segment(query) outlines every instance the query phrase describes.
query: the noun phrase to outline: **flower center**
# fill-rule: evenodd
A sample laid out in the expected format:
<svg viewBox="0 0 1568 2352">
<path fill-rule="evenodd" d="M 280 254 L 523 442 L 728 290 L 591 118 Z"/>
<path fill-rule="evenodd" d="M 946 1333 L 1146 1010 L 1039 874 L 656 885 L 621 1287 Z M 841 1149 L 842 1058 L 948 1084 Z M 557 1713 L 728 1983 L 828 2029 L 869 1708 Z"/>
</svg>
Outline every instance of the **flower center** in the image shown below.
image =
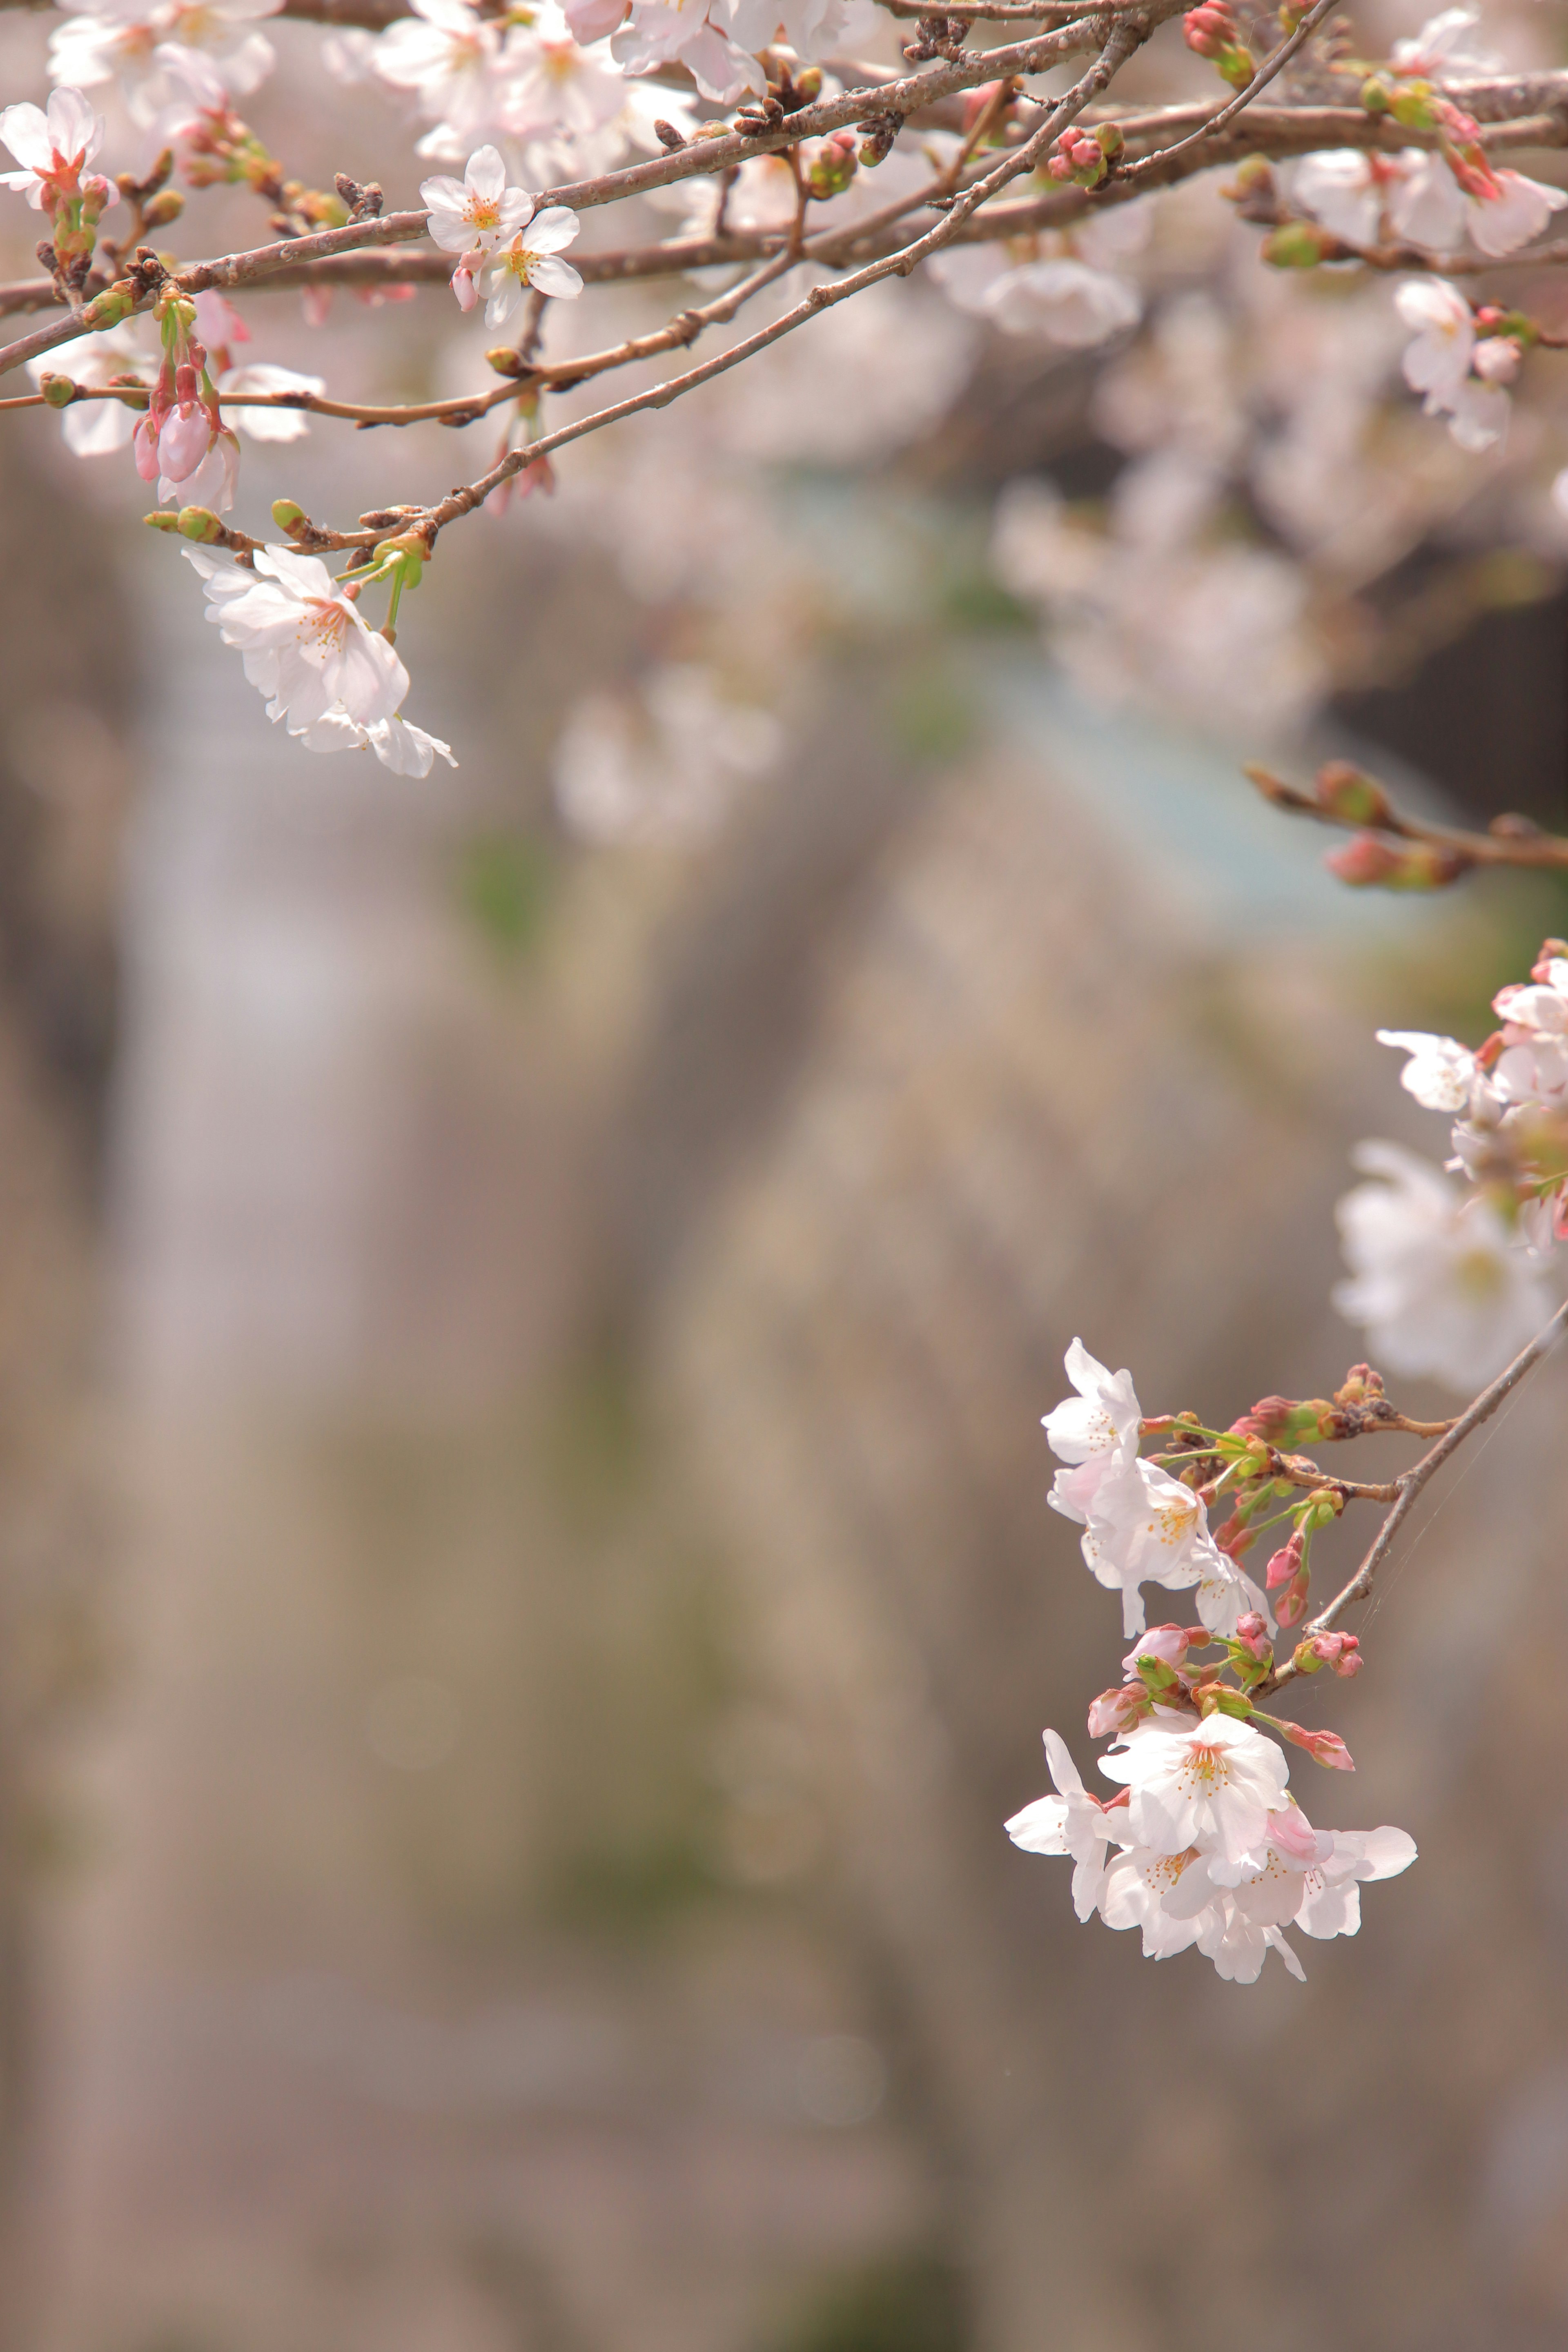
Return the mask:
<svg viewBox="0 0 1568 2352">
<path fill-rule="evenodd" d="M 296 639 L 305 649 L 317 651 L 324 657 L 342 643 L 351 624 L 351 614 L 337 600 L 307 599 Z"/>
<path fill-rule="evenodd" d="M 500 207 L 498 199 L 489 198 L 470 193 L 464 206 L 464 218 L 474 228 L 479 230 L 494 230 L 500 226 Z"/>
</svg>

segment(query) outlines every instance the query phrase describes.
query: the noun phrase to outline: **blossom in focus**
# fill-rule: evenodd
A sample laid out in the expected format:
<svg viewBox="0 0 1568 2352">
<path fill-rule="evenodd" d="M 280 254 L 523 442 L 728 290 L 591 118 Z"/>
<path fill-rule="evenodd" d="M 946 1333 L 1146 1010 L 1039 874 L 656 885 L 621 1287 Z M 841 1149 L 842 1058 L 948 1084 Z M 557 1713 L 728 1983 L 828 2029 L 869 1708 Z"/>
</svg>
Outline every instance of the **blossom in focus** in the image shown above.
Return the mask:
<svg viewBox="0 0 1568 2352">
<path fill-rule="evenodd" d="M 1133 1842 L 1173 1856 L 1192 1847 L 1213 1848 L 1226 1861 L 1238 1861 L 1267 1841 L 1268 1816 L 1284 1803 L 1289 1768 L 1280 1748 L 1253 1726 L 1220 1712 L 1199 1720 L 1174 1718 L 1163 1710 L 1157 1718 L 1132 1728 L 1101 1760 L 1101 1770 L 1128 1788 L 1128 1828 Z"/>
<path fill-rule="evenodd" d="M 1092 1915 L 1103 1884 L 1105 1852 L 1110 1834 L 1105 1805 L 1088 1795 L 1064 1740 L 1048 1727 L 1043 1735 L 1055 1795 L 1039 1798 L 1006 1822 L 1006 1833 L 1022 1850 L 1041 1854 L 1072 1854 L 1076 1864 L 1072 1888 L 1075 1908 L 1081 1922 Z"/>
<path fill-rule="evenodd" d="M 1136 1454 L 1142 1415 L 1129 1371 L 1124 1369 L 1114 1375 L 1089 1355 L 1079 1338 L 1075 1338 L 1065 1357 L 1065 1370 L 1078 1394 L 1058 1405 L 1041 1420 L 1052 1450 L 1064 1464 L 1078 1465 L 1126 1448 L 1130 1439 L 1132 1454 Z"/>
<path fill-rule="evenodd" d="M 556 205 L 539 213 L 493 258 L 486 315 L 487 325 L 500 326 L 510 318 L 530 286 L 553 299 L 573 299 L 581 293 L 584 282 L 577 269 L 558 257 L 579 235 L 580 218 L 569 207 Z"/>
<path fill-rule="evenodd" d="M 505 163 L 495 147 L 485 145 L 469 157 L 462 182 L 445 174 L 423 182 L 418 194 L 428 210 L 427 233 L 436 244 L 447 251 L 489 253 L 530 218 L 534 199 L 523 189 L 508 185 Z"/>
<path fill-rule="evenodd" d="M 409 687 L 407 672 L 386 638 L 370 630 L 321 560 L 277 547 L 258 551 L 254 572 L 217 561 L 193 548 L 182 551 L 204 581 L 209 619 L 217 626 L 225 643 L 241 650 L 247 677 L 267 698 L 268 716 L 298 736 L 337 714 L 367 731 L 393 719 Z"/>
<path fill-rule="evenodd" d="M 1478 1069 L 1474 1055 L 1452 1038 L 1423 1033 L 1380 1031 L 1376 1033 L 1377 1043 L 1405 1052 L 1410 1057 L 1401 1074 L 1401 1084 L 1424 1108 L 1457 1113 L 1466 1108 Z"/>
<path fill-rule="evenodd" d="M 0 184 L 25 194 L 31 207 L 54 213 L 58 205 L 77 195 L 81 190 L 81 174 L 101 147 L 105 126 L 79 89 L 61 87 L 52 91 L 46 110 L 27 102 L 16 103 L 0 110 L 0 140 L 24 169 L 0 174 Z M 99 182 L 105 203 L 115 201 L 115 191 L 107 182 Z"/>
<path fill-rule="evenodd" d="M 1357 1187 L 1339 1202 L 1337 1215 L 1351 1277 L 1335 1286 L 1332 1302 L 1347 1319 L 1364 1328 L 1373 1356 L 1391 1370 L 1407 1376 L 1429 1376 L 1468 1394 L 1501 1371 L 1547 1320 L 1554 1301 L 1523 1241 L 1480 1193 L 1467 1198 L 1442 1171 L 1391 1142 L 1369 1141 L 1357 1148 L 1354 1164 L 1375 1181 Z"/>
<path fill-rule="evenodd" d="M 1136 325 L 1142 314 L 1142 298 L 1124 280 L 1076 260 L 1064 258 L 1027 263 L 995 278 L 978 308 L 1006 332 L 1018 335 L 1043 334 L 1068 349 L 1091 348 Z"/>
</svg>

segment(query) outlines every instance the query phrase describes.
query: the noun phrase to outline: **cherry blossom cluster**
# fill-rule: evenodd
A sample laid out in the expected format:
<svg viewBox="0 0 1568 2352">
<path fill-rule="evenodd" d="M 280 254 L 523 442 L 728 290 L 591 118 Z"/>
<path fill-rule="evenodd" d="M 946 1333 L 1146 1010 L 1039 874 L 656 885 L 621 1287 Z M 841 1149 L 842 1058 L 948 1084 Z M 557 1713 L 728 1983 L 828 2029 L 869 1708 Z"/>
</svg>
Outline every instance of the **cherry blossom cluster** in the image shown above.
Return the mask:
<svg viewBox="0 0 1568 2352">
<path fill-rule="evenodd" d="M 1043 1425 L 1061 1462 L 1049 1500 L 1083 1527 L 1083 1558 L 1099 1582 L 1121 1591 L 1125 1631 L 1136 1638 L 1123 1661 L 1124 1681 L 1092 1702 L 1089 1735 L 1112 1742 L 1100 1768 L 1121 1790 L 1107 1800 L 1088 1792 L 1058 1733 L 1044 1734 L 1056 1794 L 1038 1799 L 1006 1822 L 1009 1837 L 1026 1852 L 1074 1857 L 1073 1900 L 1079 1918 L 1141 1931 L 1145 1958 L 1164 1958 L 1195 1945 L 1226 1979 L 1255 1982 L 1271 1948 L 1299 1978 L 1301 1962 L 1282 1931 L 1290 1923 L 1319 1938 L 1358 1931 L 1361 1882 L 1396 1874 L 1415 1860 L 1415 1843 L 1397 1828 L 1352 1832 L 1315 1830 L 1289 1790 L 1284 1740 L 1330 1769 L 1354 1769 L 1340 1737 L 1265 1714 L 1258 1702 L 1280 1679 L 1274 1636 L 1305 1615 L 1311 1535 L 1344 1509 L 1345 1493 L 1287 1447 L 1355 1434 L 1394 1417 L 1374 1373 L 1359 1366 L 1332 1401 L 1266 1399 L 1223 1433 L 1204 1428 L 1190 1414 L 1145 1419 L 1127 1370 L 1111 1374 L 1075 1339 L 1065 1363 L 1077 1395 L 1056 1406 Z M 1328 1628 L 1309 1631 L 1296 1645 L 1289 1673 L 1353 1677 L 1363 1663 L 1356 1637 Z M 1194 1591 L 1200 1622 L 1145 1628 L 1142 1585 Z M 1268 1590 L 1279 1591 L 1277 1625 L 1266 1597 L 1237 1565 L 1243 1553 L 1280 1519 L 1295 1529 L 1268 1561 Z M 1231 1508 L 1223 1527 L 1210 1532 L 1206 1507 L 1224 1493 Z M 1163 1453 L 1141 1453 L 1151 1435 Z"/>
<path fill-rule="evenodd" d="M 1527 356 L 1559 341 L 1536 312 L 1452 282 L 1466 253 L 1479 266 L 1533 254 L 1565 196 L 1504 160 L 1521 128 L 1552 144 L 1552 75 L 1508 80 L 1479 39 L 1479 9 L 1457 7 L 1371 58 L 1319 7 L 1239 12 L 1226 0 L 1153 0 L 1100 13 L 1086 0 L 1007 5 L 992 49 L 969 16 L 912 14 L 901 0 L 420 0 L 399 16 L 379 0 L 66 0 L 48 46 L 53 95 L 0 110 L 0 134 L 20 167 L 4 181 L 47 217 L 47 292 L 5 289 L 29 309 L 52 299 L 70 314 L 11 345 L 77 455 L 130 454 L 165 511 L 148 520 L 247 572 L 273 558 L 349 557 L 329 599 L 353 606 L 369 583 L 412 586 L 450 521 L 555 486 L 559 448 L 769 355 L 781 338 L 918 272 L 952 310 L 911 292 L 928 356 L 900 366 L 907 383 L 946 381 L 946 347 L 973 359 L 990 328 L 1054 354 L 1091 352 L 1113 390 L 1100 416 L 1131 458 L 1092 535 L 1063 529 L 1045 493 L 1016 485 L 996 544 L 1006 583 L 1041 601 L 1073 666 L 1254 727 L 1300 719 L 1332 685 L 1312 559 L 1339 514 L 1367 520 L 1370 477 L 1391 477 L 1373 429 L 1405 386 L 1468 453 L 1501 451 Z M 1299 364 L 1289 431 L 1264 412 L 1251 453 L 1230 420 L 1258 412 L 1223 352 L 1189 372 L 1207 416 L 1170 399 L 1152 422 L 1133 380 L 1179 352 L 1199 305 L 1182 251 L 1162 245 L 1163 189 L 1221 159 L 1205 145 L 1221 129 L 1243 156 L 1229 194 L 1279 273 L 1324 263 L 1388 274 L 1354 312 L 1362 353 L 1306 400 Z M 482 353 L 492 380 L 453 398 L 375 403 L 330 397 L 326 377 L 257 357 L 251 296 L 289 277 L 316 325 L 344 282 L 368 300 L 413 299 L 443 254 L 458 310 L 516 338 Z M 472 424 L 495 412 L 503 432 L 486 469 L 423 507 L 389 499 L 353 523 L 316 522 L 289 496 L 270 499 L 279 541 L 238 526 L 243 442 L 296 439 L 313 413 L 356 425 Z M 417 212 L 389 213 L 380 183 L 310 185 L 238 111 L 279 65 L 266 18 L 322 18 L 320 56 L 331 78 L 381 93 L 427 163 Z M 266 206 L 274 244 L 205 265 L 165 249 L 192 191 L 247 190 Z M 1120 70 L 1177 18 L 1165 55 L 1206 61 L 1226 89 L 1223 104 L 1128 110 L 1107 98 Z M 560 304 L 678 276 L 688 283 L 664 327 L 578 340 Z M 350 688 L 344 736 L 321 715 L 289 731 L 305 749 L 398 746 L 378 702 Z M 711 355 L 593 410 L 570 396 L 602 374 L 685 352 L 706 335 Z M 628 205 L 634 241 L 615 252 L 581 226 L 603 205 Z M 1307 104 L 1327 118 L 1322 148 L 1303 153 L 1291 114 Z M 1273 536 L 1247 545 L 1217 518 L 1241 505 Z M 1352 592 L 1358 562 L 1332 550 L 1324 569 Z M 873 376 L 887 334 L 868 338 L 862 373 Z M 818 438 L 837 430 L 836 403 L 822 401 Z M 1260 304 L 1245 331 L 1273 336 Z"/>
<path fill-rule="evenodd" d="M 1367 1594 L 1394 1529 L 1434 1470 L 1553 1341 L 1568 1318 L 1552 1254 L 1568 1236 L 1568 941 L 1547 940 L 1527 982 L 1504 986 L 1494 1001 L 1500 1027 L 1476 1049 L 1432 1033 L 1378 1031 L 1378 1041 L 1406 1055 L 1402 1084 L 1421 1106 L 1452 1118 L 1453 1159 L 1441 1170 L 1391 1143 L 1363 1144 L 1357 1161 L 1372 1180 L 1340 1203 L 1340 1227 L 1352 1273 L 1335 1300 L 1393 1369 L 1482 1392 L 1456 1422 L 1414 1422 L 1389 1401 L 1381 1374 L 1358 1363 L 1331 1398 L 1263 1397 L 1222 1430 L 1189 1412 L 1146 1416 L 1128 1370 L 1110 1372 L 1075 1339 L 1065 1360 L 1074 1393 L 1044 1417 L 1047 1438 L 1059 1463 L 1048 1500 L 1080 1528 L 1083 1561 L 1100 1584 L 1121 1595 L 1125 1678 L 1091 1702 L 1088 1733 L 1112 1742 L 1100 1769 L 1122 1791 L 1106 1800 L 1086 1792 L 1063 1740 L 1045 1733 L 1055 1790 L 1006 1823 L 1013 1841 L 1031 1853 L 1073 1855 L 1077 1915 L 1141 1930 L 1145 1956 L 1162 1958 L 1194 1944 L 1225 1977 L 1253 1982 L 1270 1948 L 1301 1973 L 1282 1930 L 1292 1922 L 1314 1937 L 1357 1931 L 1360 1883 L 1399 1873 L 1415 1857 L 1412 1840 L 1396 1828 L 1351 1833 L 1313 1830 L 1289 1792 L 1282 1740 L 1331 1769 L 1354 1769 L 1342 1738 L 1265 1712 L 1262 1703 L 1284 1685 L 1322 1674 L 1352 1680 L 1364 1664 L 1359 1640 L 1339 1620 Z M 1310 1618 L 1313 1541 L 1366 1502 L 1392 1507 L 1379 1537 L 1349 1583 Z M 1322 1446 L 1403 1433 L 1438 1441 L 1415 1467 L 1385 1483 L 1333 1475 L 1314 1457 Z M 1197 1622 L 1146 1627 L 1144 1587 L 1193 1593 Z M 1241 1563 L 1268 1548 L 1260 1587 Z"/>
<path fill-rule="evenodd" d="M 1500 1027 L 1474 1052 L 1445 1035 L 1381 1030 L 1378 1041 L 1407 1054 L 1402 1084 L 1423 1108 L 1452 1116 L 1452 1156 L 1442 1169 L 1390 1142 L 1362 1144 L 1357 1163 L 1373 1181 L 1351 1192 L 1339 1205 L 1341 1230 L 1352 1276 L 1335 1295 L 1342 1312 L 1365 1328 L 1370 1344 L 1394 1372 L 1432 1377 L 1462 1391 L 1498 1373 L 1550 1315 L 1563 1289 L 1561 1244 L 1568 1236 L 1568 943 L 1547 940 L 1527 982 L 1504 986 L 1493 1003 Z"/>
</svg>

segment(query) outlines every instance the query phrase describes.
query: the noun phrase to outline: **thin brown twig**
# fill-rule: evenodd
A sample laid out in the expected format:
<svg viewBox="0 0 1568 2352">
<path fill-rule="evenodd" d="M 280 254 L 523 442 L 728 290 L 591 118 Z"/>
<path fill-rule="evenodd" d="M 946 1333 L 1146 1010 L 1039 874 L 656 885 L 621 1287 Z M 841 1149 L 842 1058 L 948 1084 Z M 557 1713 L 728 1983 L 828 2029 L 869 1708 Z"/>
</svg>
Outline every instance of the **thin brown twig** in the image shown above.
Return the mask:
<svg viewBox="0 0 1568 2352">
<path fill-rule="evenodd" d="M 1243 772 L 1260 794 L 1274 806 L 1338 830 L 1385 835 L 1394 840 L 1415 842 L 1447 852 L 1466 865 L 1552 870 L 1568 869 L 1568 836 L 1547 834 L 1527 818 L 1508 814 L 1493 821 L 1497 830 L 1485 834 L 1430 824 L 1407 815 L 1384 796 L 1379 813 L 1368 820 L 1352 816 L 1291 785 L 1259 765 L 1248 765 Z"/>
<path fill-rule="evenodd" d="M 1278 75 L 1337 6 L 1340 0 L 1316 0 L 1291 34 L 1258 68 L 1251 81 L 1219 110 L 1206 126 L 1164 150 L 1124 169 L 1121 176 L 1132 180 L 1150 175 L 1162 162 L 1215 136 L 1253 103 L 1258 95 Z"/>
</svg>

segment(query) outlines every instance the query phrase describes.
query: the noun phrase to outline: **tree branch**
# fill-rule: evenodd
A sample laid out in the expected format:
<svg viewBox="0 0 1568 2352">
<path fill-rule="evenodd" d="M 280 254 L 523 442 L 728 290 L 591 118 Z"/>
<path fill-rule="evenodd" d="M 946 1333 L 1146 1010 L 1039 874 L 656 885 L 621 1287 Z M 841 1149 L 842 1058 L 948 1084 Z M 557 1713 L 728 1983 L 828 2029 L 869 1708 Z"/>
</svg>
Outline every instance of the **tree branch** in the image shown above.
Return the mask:
<svg viewBox="0 0 1568 2352">
<path fill-rule="evenodd" d="M 1348 1610 L 1369 1596 L 1378 1571 L 1388 1557 L 1396 1535 L 1429 1481 L 1465 1441 L 1492 1415 L 1534 1366 L 1549 1353 L 1568 1328 L 1568 1302 L 1563 1303 L 1542 1331 L 1481 1393 L 1420 1461 L 1394 1482 L 1399 1497 L 1357 1570 L 1327 1608 L 1306 1623 L 1300 1637 L 1302 1643 L 1331 1629 Z M 1262 1699 L 1297 1677 L 1300 1672 L 1292 1658 L 1257 1685 L 1251 1695 Z"/>
</svg>

